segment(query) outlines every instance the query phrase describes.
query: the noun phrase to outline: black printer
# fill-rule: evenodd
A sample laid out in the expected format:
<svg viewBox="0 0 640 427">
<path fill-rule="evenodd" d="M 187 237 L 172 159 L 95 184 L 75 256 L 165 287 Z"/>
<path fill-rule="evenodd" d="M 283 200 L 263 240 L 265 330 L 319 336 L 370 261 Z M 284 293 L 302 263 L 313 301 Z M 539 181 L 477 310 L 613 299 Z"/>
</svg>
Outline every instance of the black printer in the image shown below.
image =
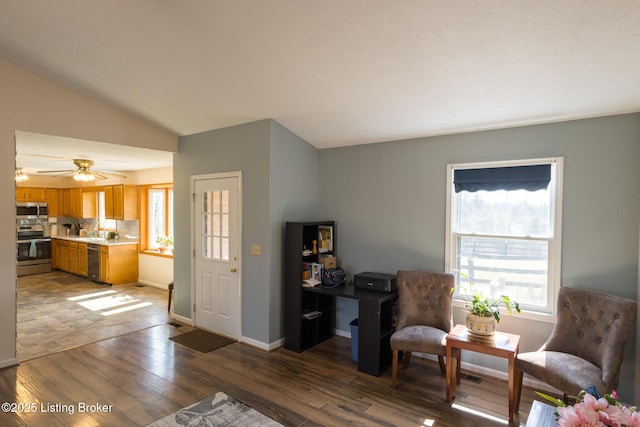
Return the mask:
<svg viewBox="0 0 640 427">
<path fill-rule="evenodd" d="M 381 292 L 385 292 L 389 293 L 397 290 L 396 279 L 396 274 L 389 274 L 373 272 L 362 272 L 354 275 L 354 287 L 361 289 L 366 289 Z"/>
</svg>

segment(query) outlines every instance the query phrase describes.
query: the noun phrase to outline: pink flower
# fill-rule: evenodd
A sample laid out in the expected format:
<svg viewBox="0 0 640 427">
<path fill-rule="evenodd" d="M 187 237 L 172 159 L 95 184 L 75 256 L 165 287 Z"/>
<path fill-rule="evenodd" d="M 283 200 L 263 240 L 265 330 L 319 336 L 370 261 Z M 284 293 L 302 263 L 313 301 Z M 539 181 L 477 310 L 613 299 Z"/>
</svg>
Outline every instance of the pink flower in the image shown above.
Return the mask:
<svg viewBox="0 0 640 427">
<path fill-rule="evenodd" d="M 584 393 L 581 401 L 572 406 L 560 407 L 557 408 L 558 416 L 558 427 L 597 427 L 601 426 L 618 427 L 640 427 L 640 414 L 635 407 L 629 408 L 619 403 L 617 393 L 613 390 L 612 393 L 602 398 L 597 399 L 592 395 L 588 393 Z"/>
</svg>

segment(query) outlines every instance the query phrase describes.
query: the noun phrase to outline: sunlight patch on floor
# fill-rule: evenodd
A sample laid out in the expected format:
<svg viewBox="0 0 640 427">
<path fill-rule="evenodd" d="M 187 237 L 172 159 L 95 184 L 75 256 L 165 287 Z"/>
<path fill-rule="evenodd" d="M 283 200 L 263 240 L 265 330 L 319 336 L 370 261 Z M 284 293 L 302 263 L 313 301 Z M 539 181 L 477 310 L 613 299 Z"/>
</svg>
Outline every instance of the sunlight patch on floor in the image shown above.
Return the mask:
<svg viewBox="0 0 640 427">
<path fill-rule="evenodd" d="M 125 294 L 118 294 L 90 300 L 77 303 L 84 307 L 93 311 L 98 311 L 114 307 L 140 301 L 135 298 Z"/>
<path fill-rule="evenodd" d="M 106 316 L 127 312 L 153 305 L 153 302 L 139 302 L 139 299 L 123 293 L 118 293 L 114 290 L 105 290 L 107 291 L 94 292 L 68 298 L 66 299 L 70 301 L 77 301 L 77 304 L 92 311 L 99 311 L 101 315 Z"/>
<path fill-rule="evenodd" d="M 454 402 L 451 406 L 452 408 L 481 417 L 496 422 L 507 425 L 508 421 L 505 419 L 493 416 L 471 408 L 460 405 Z"/>
<path fill-rule="evenodd" d="M 435 421 L 432 419 L 425 419 L 421 425 L 419 426 L 430 427 L 434 426 Z"/>
<path fill-rule="evenodd" d="M 84 299 L 93 298 L 99 296 L 107 295 L 109 294 L 116 293 L 116 291 L 112 290 L 108 290 L 106 291 L 97 292 L 93 293 L 85 294 L 78 296 L 68 298 L 67 300 L 72 301 L 76 301 Z"/>
<path fill-rule="evenodd" d="M 115 314 L 121 313 L 137 309 L 152 305 L 152 303 L 150 302 L 144 302 L 137 304 L 108 311 L 100 313 L 104 316 L 109 316 Z"/>
</svg>

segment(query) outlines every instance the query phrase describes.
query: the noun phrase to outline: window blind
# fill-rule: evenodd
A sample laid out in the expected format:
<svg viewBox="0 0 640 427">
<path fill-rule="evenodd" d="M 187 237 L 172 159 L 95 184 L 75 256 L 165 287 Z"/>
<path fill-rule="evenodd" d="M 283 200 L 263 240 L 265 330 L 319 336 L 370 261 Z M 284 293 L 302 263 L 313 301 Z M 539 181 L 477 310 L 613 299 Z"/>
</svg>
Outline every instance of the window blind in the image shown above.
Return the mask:
<svg viewBox="0 0 640 427">
<path fill-rule="evenodd" d="M 530 191 L 534 191 L 547 188 L 551 179 L 551 164 L 544 164 L 542 165 L 534 165 L 492 168 L 464 169 L 460 169 L 454 170 L 454 184 L 456 193 L 463 191 L 475 192 L 482 190 L 490 191 L 503 190 L 517 190 L 522 189 Z"/>
</svg>

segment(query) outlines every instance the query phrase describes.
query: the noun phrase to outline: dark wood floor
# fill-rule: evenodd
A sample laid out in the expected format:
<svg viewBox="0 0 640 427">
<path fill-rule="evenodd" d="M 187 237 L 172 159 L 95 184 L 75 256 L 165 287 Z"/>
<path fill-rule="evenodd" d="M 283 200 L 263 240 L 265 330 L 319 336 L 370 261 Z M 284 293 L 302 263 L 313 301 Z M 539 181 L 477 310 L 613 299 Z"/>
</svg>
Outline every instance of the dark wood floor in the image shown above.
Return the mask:
<svg viewBox="0 0 640 427">
<path fill-rule="evenodd" d="M 398 389 L 390 389 L 390 371 L 377 378 L 360 372 L 350 357 L 350 340 L 338 336 L 301 354 L 282 349 L 266 352 L 238 342 L 209 353 L 200 353 L 169 340 L 169 336 L 192 330 L 189 326 L 176 327 L 166 323 L 156 326 L 24 362 L 18 366 L 0 370 L 0 403 L 35 404 L 36 412 L 0 413 L 0 426 L 21 426 L 135 426 L 150 423 L 221 390 L 287 426 L 427 426 L 450 427 L 507 425 L 507 386 L 505 382 L 489 379 L 462 378 L 454 405 L 446 403 L 444 397 L 445 380 L 434 362 L 414 357 L 407 371 L 400 370 Z M 534 395 L 532 391 L 524 389 L 521 410 L 514 425 L 524 424 Z M 79 403 L 112 405 L 107 413 L 78 413 Z M 42 406 L 55 408 L 56 404 L 74 408 L 74 412 L 42 412 Z"/>
<path fill-rule="evenodd" d="M 50 339 L 48 346 L 29 354 L 28 345 L 19 350 L 23 356 L 19 366 L 0 370 L 0 403 L 14 404 L 19 413 L 0 412 L 0 426 L 143 426 L 219 391 L 223 391 L 287 426 L 433 426 L 442 427 L 507 425 L 507 384 L 503 381 L 464 375 L 454 403 L 445 403 L 445 380 L 435 362 L 414 357 L 408 370 L 400 370 L 398 388 L 391 389 L 390 369 L 379 378 L 358 372 L 356 363 L 351 360 L 350 340 L 340 337 L 335 337 L 303 353 L 298 354 L 281 348 L 270 353 L 238 342 L 209 353 L 200 353 L 169 340 L 170 336 L 190 331 L 191 327 L 170 325 L 166 312 L 166 292 L 146 287 L 131 287 L 127 292 L 137 292 L 136 299 L 155 302 L 156 310 L 149 320 L 139 316 L 142 311 L 131 312 L 120 321 L 107 320 L 121 326 L 113 329 L 119 333 L 110 338 L 91 332 L 102 316 L 92 312 L 95 322 L 85 322 L 70 304 L 66 310 L 77 336 L 83 337 L 68 348 L 54 347 L 56 339 Z M 57 280 L 59 303 L 66 307 L 68 295 L 79 280 L 62 274 Z M 524 425 L 535 394 L 525 388 L 520 411 L 512 425 Z M 66 317 L 55 317 L 48 321 L 32 312 L 32 327 L 38 329 L 52 322 L 63 330 Z M 81 403 L 107 405 L 108 412 L 79 412 Z M 20 286 L 19 292 L 37 292 L 36 279 L 30 279 L 31 286 Z M 54 349 L 46 355 L 37 355 L 44 348 Z M 55 327 L 40 338 L 55 334 Z M 54 305 L 51 315 L 58 312 Z M 22 333 L 30 329 L 23 325 Z"/>
</svg>

